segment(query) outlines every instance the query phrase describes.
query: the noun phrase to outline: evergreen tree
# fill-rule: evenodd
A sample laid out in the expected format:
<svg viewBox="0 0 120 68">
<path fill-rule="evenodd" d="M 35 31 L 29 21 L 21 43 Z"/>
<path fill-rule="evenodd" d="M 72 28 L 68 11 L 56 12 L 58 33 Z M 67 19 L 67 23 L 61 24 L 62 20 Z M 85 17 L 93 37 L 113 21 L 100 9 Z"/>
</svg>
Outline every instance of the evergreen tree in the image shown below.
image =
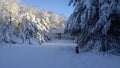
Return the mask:
<svg viewBox="0 0 120 68">
<path fill-rule="evenodd" d="M 70 0 L 70 1 L 69 5 L 73 5 L 75 8 L 74 12 L 73 13 L 69 18 L 66 25 L 65 32 L 66 34 L 70 34 L 69 33 L 74 36 L 77 37 L 78 43 L 81 48 L 86 51 L 92 50 L 93 51 L 100 51 L 110 53 L 116 54 L 120 53 L 120 0 Z"/>
</svg>

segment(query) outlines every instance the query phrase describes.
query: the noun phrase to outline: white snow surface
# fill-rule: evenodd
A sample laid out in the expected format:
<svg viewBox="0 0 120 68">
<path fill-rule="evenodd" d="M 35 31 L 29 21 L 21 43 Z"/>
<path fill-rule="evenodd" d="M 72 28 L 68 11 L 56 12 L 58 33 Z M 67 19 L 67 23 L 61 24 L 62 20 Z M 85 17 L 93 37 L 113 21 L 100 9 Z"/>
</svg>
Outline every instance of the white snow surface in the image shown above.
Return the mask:
<svg viewBox="0 0 120 68">
<path fill-rule="evenodd" d="M 75 52 L 75 48 L 76 44 L 74 42 L 66 40 L 57 40 L 47 43 L 45 43 L 41 45 L 18 45 L 18 46 L 16 45 L 8 47 L 1 47 L 0 50 L 0 68 L 120 68 L 120 56 L 109 55 L 105 55 L 87 52 L 85 53 L 76 54 Z"/>
</svg>

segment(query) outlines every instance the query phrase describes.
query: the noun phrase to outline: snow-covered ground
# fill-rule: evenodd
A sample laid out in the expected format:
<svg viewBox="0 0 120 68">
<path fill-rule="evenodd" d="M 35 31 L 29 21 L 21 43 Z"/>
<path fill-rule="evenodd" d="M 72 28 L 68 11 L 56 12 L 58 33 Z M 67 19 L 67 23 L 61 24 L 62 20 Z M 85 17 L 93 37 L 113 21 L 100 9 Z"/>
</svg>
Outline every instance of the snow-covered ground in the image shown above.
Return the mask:
<svg viewBox="0 0 120 68">
<path fill-rule="evenodd" d="M 108 55 L 97 54 L 91 53 L 85 53 L 75 54 L 75 49 L 74 51 L 76 44 L 71 41 L 65 40 L 55 40 L 57 41 L 48 42 L 50 43 L 45 43 L 41 45 L 35 46 L 30 45 L 24 46 L 15 46 L 0 48 L 0 68 L 120 68 L 120 56 Z"/>
</svg>

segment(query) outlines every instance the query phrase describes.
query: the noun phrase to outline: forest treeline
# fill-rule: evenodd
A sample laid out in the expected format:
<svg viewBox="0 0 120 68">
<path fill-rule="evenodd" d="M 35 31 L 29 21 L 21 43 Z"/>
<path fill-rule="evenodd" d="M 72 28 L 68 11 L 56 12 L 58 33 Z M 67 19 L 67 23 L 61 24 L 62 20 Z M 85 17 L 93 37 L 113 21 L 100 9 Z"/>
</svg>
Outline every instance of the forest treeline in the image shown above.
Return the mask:
<svg viewBox="0 0 120 68">
<path fill-rule="evenodd" d="M 52 35 L 52 31 L 50 31 L 54 29 L 58 30 L 62 30 L 64 28 L 64 24 L 66 20 L 66 19 L 63 15 L 59 15 L 49 11 L 43 10 L 38 10 L 37 8 L 28 6 L 29 5 L 19 4 L 19 0 L 0 0 L 0 43 L 14 44 L 18 43 L 16 44 L 30 43 L 28 44 L 40 43 L 48 41 L 52 39 L 53 37 L 54 39 L 54 35 Z"/>
</svg>

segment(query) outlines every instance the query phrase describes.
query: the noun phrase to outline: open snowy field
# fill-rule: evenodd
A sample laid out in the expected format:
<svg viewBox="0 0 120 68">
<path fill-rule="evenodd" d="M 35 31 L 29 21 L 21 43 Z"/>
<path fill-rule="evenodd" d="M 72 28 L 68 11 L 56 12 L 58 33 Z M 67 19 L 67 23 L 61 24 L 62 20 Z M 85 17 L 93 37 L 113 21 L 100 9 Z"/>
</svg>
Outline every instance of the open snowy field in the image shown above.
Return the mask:
<svg viewBox="0 0 120 68">
<path fill-rule="evenodd" d="M 57 41 L 48 42 L 50 43 L 45 43 L 41 45 L 31 46 L 33 45 L 19 46 L 15 46 L 0 48 L 0 68 L 120 68 L 120 56 L 109 55 L 105 55 L 90 53 L 85 53 L 75 54 L 75 48 L 76 44 L 71 41 L 65 40 L 55 40 Z"/>
</svg>

